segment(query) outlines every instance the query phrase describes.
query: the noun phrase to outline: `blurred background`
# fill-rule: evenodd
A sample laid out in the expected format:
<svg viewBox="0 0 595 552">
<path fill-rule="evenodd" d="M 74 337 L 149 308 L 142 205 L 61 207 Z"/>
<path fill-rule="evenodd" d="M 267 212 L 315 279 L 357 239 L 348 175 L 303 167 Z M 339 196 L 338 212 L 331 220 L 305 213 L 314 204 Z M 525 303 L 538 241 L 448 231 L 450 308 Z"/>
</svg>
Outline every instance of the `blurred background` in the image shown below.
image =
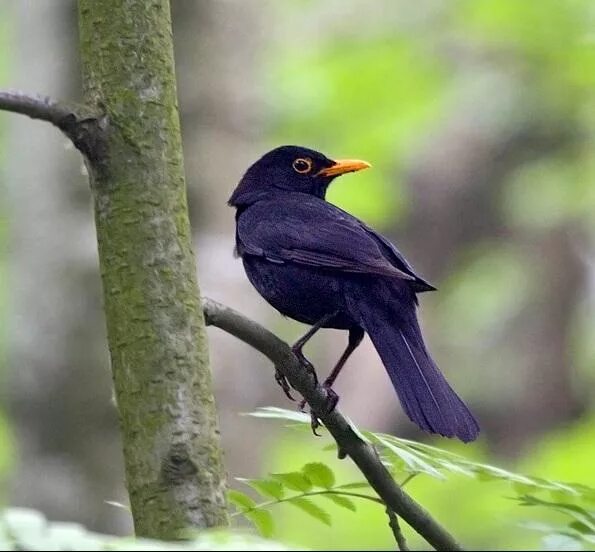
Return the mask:
<svg viewBox="0 0 595 552">
<path fill-rule="evenodd" d="M 405 418 L 377 355 L 367 339 L 350 361 L 337 384 L 342 409 L 358 426 L 421 440 L 524 473 L 594 485 L 595 281 L 595 5 L 590 0 L 373 0 L 281 1 L 265 0 L 173 0 L 173 17 L 188 189 L 202 293 L 233 306 L 292 341 L 304 332 L 304 326 L 281 318 L 250 288 L 239 261 L 233 258 L 234 214 L 225 202 L 248 164 L 280 143 L 306 145 L 333 156 L 370 160 L 374 169 L 339 179 L 331 188 L 328 199 L 355 214 L 391 238 L 422 275 L 440 289 L 421 298 L 421 318 L 431 351 L 445 374 L 479 418 L 483 431 L 478 442 L 466 446 L 421 434 Z M 50 125 L 0 112 L 0 297 L 2 362 L 0 366 L 0 474 L 4 499 L 10 504 L 39 508 L 52 519 L 79 521 L 96 530 L 118 533 L 130 532 L 129 514 L 105 501 L 125 502 L 122 459 L 113 403 L 90 196 L 80 157 Z M 215 329 L 209 329 L 212 365 L 229 477 L 256 477 L 268 471 L 288 471 L 324 454 L 340 473 L 353 473 L 347 462 L 337 463 L 317 439 L 239 415 L 262 405 L 292 407 L 274 382 L 272 368 L 253 350 Z M 73 0 L 6 0 L 0 4 L 0 85 L 75 100 L 80 99 L 76 6 Z M 461 478 L 440 482 L 419 478 L 410 484 L 410 492 L 470 548 L 537 548 L 540 538 L 519 526 L 529 513 L 506 497 L 506 488 Z M 394 546 L 382 509 L 361 505 L 357 514 L 336 512 L 334 528 L 326 528 L 291 507 L 277 507 L 277 539 L 302 546 L 379 549 Z M 321 374 L 328 371 L 346 343 L 346 334 L 328 330 L 318 335 L 307 349 Z"/>
</svg>

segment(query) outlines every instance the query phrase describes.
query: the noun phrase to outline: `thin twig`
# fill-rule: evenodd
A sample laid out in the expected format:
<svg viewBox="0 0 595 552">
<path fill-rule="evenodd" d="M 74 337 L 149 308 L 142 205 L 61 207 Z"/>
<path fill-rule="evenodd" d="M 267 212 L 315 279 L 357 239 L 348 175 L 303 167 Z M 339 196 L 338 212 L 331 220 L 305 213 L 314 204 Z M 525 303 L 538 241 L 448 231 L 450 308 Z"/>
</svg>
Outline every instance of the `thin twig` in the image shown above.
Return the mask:
<svg viewBox="0 0 595 552">
<path fill-rule="evenodd" d="M 0 91 L 0 110 L 25 115 L 33 119 L 49 122 L 63 132 L 73 143 L 76 147 L 100 168 L 102 159 L 105 154 L 104 135 L 107 119 L 86 106 L 74 106 L 59 102 L 47 96 L 31 95 L 17 91 Z"/>
<path fill-rule="evenodd" d="M 415 472 L 410 474 L 400 483 L 401 488 L 402 487 L 403 487 L 409 483 L 413 478 L 417 476 L 419 472 Z"/>
<path fill-rule="evenodd" d="M 34 96 L 16 91 L 0 91 L 0 110 L 2 110 L 26 115 L 32 118 L 48 122 L 59 128 L 63 125 L 65 119 L 76 115 L 72 109 L 48 97 L 40 96 Z"/>
<path fill-rule="evenodd" d="M 257 504 L 250 508 L 234 512 L 230 517 L 244 516 L 250 512 L 288 502 L 298 498 L 326 495 L 335 495 L 346 496 L 370 501 L 383 506 L 386 506 L 381 499 L 365 494 L 339 490 L 339 487 L 321 491 L 311 491 Z M 408 551 L 409 549 L 405 538 L 402 533 L 398 522 L 398 518 L 390 508 L 386 507 L 386 512 L 389 518 L 389 526 L 397 543 L 398 549 L 402 551 Z"/>
<path fill-rule="evenodd" d="M 286 376 L 291 385 L 303 396 L 334 438 L 342 454 L 346 454 L 353 460 L 374 490 L 391 511 L 402 518 L 436 550 L 462 550 L 456 541 L 427 511 L 400 488 L 381 461 L 372 447 L 361 439 L 354 431 L 338 409 L 327 412 L 327 396 L 325 391 L 320 385 L 316 384 L 286 343 L 262 326 L 232 309 L 207 298 L 203 298 L 203 306 L 207 325 L 216 326 L 246 343 L 264 354 L 282 374 Z"/>
<path fill-rule="evenodd" d="M 344 491 L 338 491 L 331 489 L 330 490 L 305 492 L 300 494 L 296 494 L 291 496 L 256 504 L 250 508 L 235 512 L 230 517 L 235 517 L 240 515 L 244 515 L 253 511 L 288 502 L 298 498 L 304 498 L 323 495 L 336 495 L 347 496 L 370 501 L 383 506 L 383 502 L 379 498 L 363 494 Z"/>
<path fill-rule="evenodd" d="M 389 519 L 389 526 L 397 543 L 398 549 L 401 551 L 408 551 L 409 549 L 406 540 L 401 531 L 397 516 L 391 509 L 387 507 L 386 512 Z"/>
</svg>

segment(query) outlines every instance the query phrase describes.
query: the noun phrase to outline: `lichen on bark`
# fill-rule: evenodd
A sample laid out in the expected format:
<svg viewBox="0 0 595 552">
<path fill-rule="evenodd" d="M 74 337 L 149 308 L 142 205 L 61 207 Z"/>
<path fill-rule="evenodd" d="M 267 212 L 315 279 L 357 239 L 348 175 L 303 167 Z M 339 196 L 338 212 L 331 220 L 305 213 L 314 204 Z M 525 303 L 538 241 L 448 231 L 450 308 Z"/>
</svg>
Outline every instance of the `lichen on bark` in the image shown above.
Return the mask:
<svg viewBox="0 0 595 552">
<path fill-rule="evenodd" d="M 188 216 L 174 70 L 169 2 L 165 0 L 78 0 L 84 92 L 86 102 L 105 113 L 104 126 L 105 154 L 100 161 L 90 165 L 102 282 L 114 383 L 123 439 L 127 481 L 136 533 L 141 536 L 166 539 L 179 537 L 187 526 L 206 527 L 227 524 L 224 475 L 205 333 Z"/>
</svg>

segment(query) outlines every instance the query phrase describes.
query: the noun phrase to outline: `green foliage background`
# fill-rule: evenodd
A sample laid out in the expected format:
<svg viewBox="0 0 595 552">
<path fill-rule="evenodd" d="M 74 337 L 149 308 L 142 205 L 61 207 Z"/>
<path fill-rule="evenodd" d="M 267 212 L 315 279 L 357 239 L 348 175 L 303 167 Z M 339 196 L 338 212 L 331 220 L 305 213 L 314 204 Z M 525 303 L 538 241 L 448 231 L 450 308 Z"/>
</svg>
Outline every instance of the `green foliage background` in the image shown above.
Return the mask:
<svg viewBox="0 0 595 552">
<path fill-rule="evenodd" d="M 496 411 L 508 409 L 511 397 L 492 393 L 494 380 L 510 379 L 510 396 L 519 392 L 514 380 L 517 358 L 498 341 L 508 323 L 538 300 L 543 268 L 532 261 L 524 244 L 509 238 L 517 232 L 534 242 L 563 225 L 576 230 L 589 259 L 595 242 L 595 159 L 595 4 L 590 0 L 459 0 L 450 2 L 394 3 L 400 13 L 399 23 L 387 13 L 385 26 L 377 25 L 373 33 L 362 33 L 357 23 L 358 10 L 366 10 L 366 2 L 328 3 L 340 16 L 327 13 L 319 1 L 275 2 L 266 5 L 275 18 L 291 21 L 290 31 L 300 38 L 276 42 L 267 51 L 261 73 L 269 116 L 262 149 L 282 143 L 306 144 L 338 157 L 355 156 L 371 161 L 375 168 L 332 187 L 328 198 L 381 230 L 404 228 L 413 216 L 415 190 L 408 185 L 408 170 L 433 132 L 459 110 L 474 109 L 475 124 L 487 135 L 511 133 L 538 120 L 546 133 L 562 128 L 572 136 L 567 147 L 527 159 L 493 193 L 493 209 L 507 232 L 503 239 L 481 238 L 456 254 L 440 283 L 440 294 L 424 301 L 439 350 L 450 350 L 450 365 L 477 366 L 481 376 L 458 386 L 477 405 L 494 405 Z M 580 545 L 551 539 L 552 527 L 566 526 L 569 517 L 549 506 L 522 506 L 521 492 L 505 479 L 488 481 L 450 473 L 444 481 L 422 474 L 409 482 L 406 489 L 470 549 L 537 549 Z M 498 465 L 513 472 L 595 488 L 595 413 L 592 389 L 595 378 L 595 319 L 592 315 L 592 299 L 586 298 L 571 321 L 569 359 L 586 405 L 579 417 L 535 438 L 517 454 L 507 455 L 492 441 L 467 446 L 432 438 L 427 442 L 461 455 L 471 461 Z M 291 546 L 319 549 L 394 549 L 384 510 L 371 502 L 357 503 L 357 514 L 328 500 L 324 507 L 334 522 L 330 527 L 288 503 L 271 508 L 274 539 Z M 267 460 L 260 473 L 233 473 L 238 478 L 263 478 L 265 474 L 298 471 L 306 464 L 320 461 L 331 466 L 338 481 L 353 481 L 360 478 L 351 463 L 336 461 L 336 452 L 307 433 L 294 428 L 270 433 L 261 456 Z M 10 237 L 4 215 L 0 219 L 0 320 L 5 320 L 9 290 L 6 251 Z M 10 20 L 0 2 L 0 87 L 8 83 Z M 0 479 L 7 474 L 15 455 L 5 414 L 0 411 Z M 565 494 L 564 502 L 593 510 L 593 495 L 573 499 Z M 0 331 L 0 382 L 5 377 L 5 323 Z M 541 532 L 524 526 L 537 521 L 548 525 L 546 541 Z M 7 118 L 0 119 L 0 144 L 5 136 Z M 422 546 L 405 526 L 405 532 L 413 546 Z M 561 496 L 546 493 L 538 498 L 555 502 Z M 266 422 L 254 420 L 254 430 Z M 246 492 L 246 487 L 238 482 L 236 489 Z M 593 548 L 587 540 L 579 546 Z M 0 156 L 0 184 L 3 160 Z"/>
<path fill-rule="evenodd" d="M 568 127 L 587 138 L 579 147 L 527 163 L 514 173 L 495 197 L 497 211 L 509 226 L 538 234 L 569 221 L 580 224 L 592 244 L 595 206 L 595 159 L 592 148 L 595 125 L 595 9 L 589 0 L 567 1 L 470 0 L 446 3 L 434 19 L 415 18 L 414 8 L 408 21 L 398 32 L 388 23 L 384 34 L 358 35 L 358 25 L 345 23 L 358 14 L 348 10 L 335 31 L 313 33 L 307 45 L 275 52 L 270 59 L 268 90 L 277 114 L 271 129 L 271 145 L 291 138 L 296 143 L 305 143 L 340 156 L 356 155 L 373 162 L 374 168 L 331 188 L 329 199 L 381 228 L 397 219 L 406 222 L 411 204 L 408 190 L 403 185 L 404 172 L 424 137 L 462 101 L 460 89 L 474 79 L 478 95 L 507 94 L 509 82 L 514 82 L 514 94 L 525 96 L 532 109 L 521 111 L 513 97 L 509 111 L 478 113 L 477 124 L 511 128 L 534 116 Z M 505 320 L 522 310 L 531 297 L 532 281 L 538 280 L 521 249 L 505 240 L 474 246 L 442 284 L 435 314 L 442 340 L 461 345 L 484 340 Z M 521 549 L 542 547 L 540 534 L 522 528 L 522 522 L 542 516 L 549 521 L 553 515 L 524 508 L 509 498 L 505 483 L 481 484 L 459 475 L 443 482 L 418 477 L 409 484 L 409 491 L 470 548 Z M 280 506 L 278 535 L 300 545 L 322 549 L 330 543 L 339 548 L 386 548 L 392 546 L 384 512 L 371 504 L 362 504 L 355 515 L 335 506 L 333 516 L 338 520 L 332 528 L 315 523 L 307 515 L 287 506 Z M 517 460 L 498 460 L 506 466 L 537 476 L 595 485 L 595 472 L 592 468 L 595 417 L 592 412 L 578 423 L 546 435 Z M 295 470 L 318 455 L 319 444 L 311 439 L 290 433 L 270 443 L 271 458 L 267 471 Z M 585 374 L 586 381 L 593 381 L 595 322 L 577 315 L 571 359 Z M 449 37 L 456 37 L 478 56 L 476 73 L 467 65 L 454 63 L 451 57 L 435 53 L 449 43 Z M 310 2 L 277 5 L 280 16 L 293 18 L 296 28 L 304 28 L 317 10 Z M 478 461 L 493 461 L 490 451 L 479 445 L 467 447 L 441 441 L 437 444 Z M 509 65 L 502 63 L 501 74 L 482 70 L 482 57 L 499 56 L 513 60 Z M 514 360 L 498 356 L 486 362 L 500 373 L 514 368 Z M 485 356 L 476 359 L 466 356 L 463 363 L 486 365 Z M 410 9 L 401 2 L 398 9 Z"/>
</svg>

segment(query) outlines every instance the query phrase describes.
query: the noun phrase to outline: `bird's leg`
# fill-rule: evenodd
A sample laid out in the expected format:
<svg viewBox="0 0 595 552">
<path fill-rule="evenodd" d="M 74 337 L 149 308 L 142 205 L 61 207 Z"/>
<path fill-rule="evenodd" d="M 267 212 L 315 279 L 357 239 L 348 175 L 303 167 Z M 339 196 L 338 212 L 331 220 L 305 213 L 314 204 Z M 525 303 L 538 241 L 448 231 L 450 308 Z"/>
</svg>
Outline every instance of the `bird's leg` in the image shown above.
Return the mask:
<svg viewBox="0 0 595 552">
<path fill-rule="evenodd" d="M 324 381 L 323 386 L 328 390 L 330 390 L 335 381 L 349 357 L 359 345 L 363 339 L 364 335 L 364 331 L 360 328 L 349 330 L 348 345 L 335 366 L 329 375 Z"/>
<path fill-rule="evenodd" d="M 303 354 L 302 349 L 309 339 L 325 324 L 337 314 L 334 311 L 333 313 L 326 315 L 314 324 L 301 338 L 297 340 L 291 348 L 293 353 L 297 356 L 300 362 L 312 376 L 316 384 L 318 383 L 318 379 L 314 367 Z M 285 394 L 290 400 L 295 401 L 295 400 L 291 394 L 291 387 L 286 377 L 276 368 L 275 375 L 275 379 Z"/>
<path fill-rule="evenodd" d="M 338 313 L 335 311 L 324 316 L 319 320 L 299 339 L 295 342 L 291 348 L 293 353 L 297 356 L 301 363 L 313 377 L 315 385 L 318 381 L 316 372 L 313 366 L 303 354 L 302 350 L 305 345 L 314 335 L 321 328 L 333 318 Z"/>
<path fill-rule="evenodd" d="M 360 327 L 349 331 L 348 345 L 328 377 L 324 381 L 323 386 L 327 393 L 327 413 L 332 412 L 338 403 L 339 397 L 337 393 L 331 388 L 346 362 L 355 349 L 359 346 L 364 336 L 364 332 Z M 315 435 L 319 435 L 315 430 L 320 426 L 320 422 L 317 416 L 311 411 L 311 424 L 312 430 Z M 300 404 L 300 410 L 303 410 L 305 403 L 304 399 Z"/>
<path fill-rule="evenodd" d="M 332 408 L 327 409 L 330 413 L 338 401 L 338 395 L 332 390 L 332 386 L 346 362 L 355 349 L 359 346 L 364 336 L 364 331 L 360 328 L 349 330 L 348 345 L 328 377 L 327 377 L 322 386 L 326 389 L 329 396 L 329 404 L 332 404 Z M 299 406 L 301 411 L 305 407 L 306 401 L 302 400 Z"/>
</svg>

